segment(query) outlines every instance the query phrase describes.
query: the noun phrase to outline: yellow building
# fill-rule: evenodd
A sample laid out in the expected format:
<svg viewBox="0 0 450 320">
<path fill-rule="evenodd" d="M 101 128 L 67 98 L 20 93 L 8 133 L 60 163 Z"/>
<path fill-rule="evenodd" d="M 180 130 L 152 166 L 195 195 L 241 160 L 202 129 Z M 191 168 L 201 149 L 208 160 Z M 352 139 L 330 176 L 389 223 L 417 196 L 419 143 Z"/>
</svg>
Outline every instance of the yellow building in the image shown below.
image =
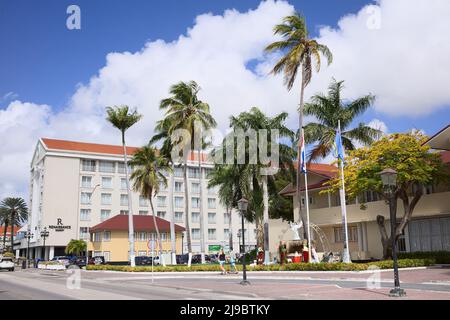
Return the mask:
<svg viewBox="0 0 450 320">
<path fill-rule="evenodd" d="M 103 256 L 106 262 L 125 262 L 129 261 L 128 217 L 128 215 L 117 215 L 107 220 L 90 228 L 91 239 L 88 249 L 93 252 L 93 256 Z M 156 240 L 156 230 L 152 216 L 146 216 L 134 215 L 133 220 L 135 235 L 135 250 L 136 256 L 152 256 L 151 246 L 152 242 L 148 240 Z M 171 251 L 170 234 L 170 222 L 159 217 L 155 217 L 161 236 L 163 253 L 167 254 Z M 176 254 L 182 254 L 182 233 L 185 228 L 175 224 L 176 242 Z M 153 254 L 158 256 L 158 246 L 156 241 L 154 241 L 154 249 Z"/>
</svg>

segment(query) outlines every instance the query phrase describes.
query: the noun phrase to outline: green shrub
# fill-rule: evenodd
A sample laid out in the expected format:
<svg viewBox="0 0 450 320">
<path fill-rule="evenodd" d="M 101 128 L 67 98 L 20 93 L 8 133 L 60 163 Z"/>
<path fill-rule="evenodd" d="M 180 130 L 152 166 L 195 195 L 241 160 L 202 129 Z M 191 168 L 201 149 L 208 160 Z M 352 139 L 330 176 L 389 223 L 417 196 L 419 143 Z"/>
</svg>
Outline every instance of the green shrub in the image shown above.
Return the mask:
<svg viewBox="0 0 450 320">
<path fill-rule="evenodd" d="M 450 251 L 436 251 L 434 252 L 417 252 L 399 253 L 399 259 L 433 259 L 435 260 L 437 264 L 450 264 Z"/>
<path fill-rule="evenodd" d="M 278 264 L 265 266 L 263 265 L 247 266 L 247 271 L 361 271 L 368 270 L 369 267 L 374 266 L 378 267 L 380 269 L 393 269 L 393 260 L 385 260 L 387 261 L 382 261 L 366 263 L 290 263 L 283 266 Z M 220 272 L 220 267 L 216 264 L 211 265 L 192 265 L 190 268 L 185 265 L 154 266 L 153 268 L 154 272 L 200 272 L 205 271 L 216 272 L 214 271 Z M 136 267 L 124 266 L 98 265 L 90 265 L 86 268 L 89 270 L 106 270 L 132 272 L 151 272 L 151 266 L 140 266 Z M 399 268 L 417 267 L 424 266 L 429 266 L 435 264 L 435 259 L 400 259 L 398 263 Z M 238 264 L 237 266 L 238 270 L 242 271 L 242 265 Z"/>
</svg>

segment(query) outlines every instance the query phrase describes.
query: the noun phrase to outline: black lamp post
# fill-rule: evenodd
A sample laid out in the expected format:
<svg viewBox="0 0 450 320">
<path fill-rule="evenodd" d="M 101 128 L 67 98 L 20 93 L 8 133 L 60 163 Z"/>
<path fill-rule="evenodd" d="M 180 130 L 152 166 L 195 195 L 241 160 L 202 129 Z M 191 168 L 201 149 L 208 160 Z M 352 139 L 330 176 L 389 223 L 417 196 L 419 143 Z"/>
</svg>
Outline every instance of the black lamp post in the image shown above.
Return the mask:
<svg viewBox="0 0 450 320">
<path fill-rule="evenodd" d="M 43 237 L 43 243 L 44 255 L 43 257 L 45 261 L 45 256 L 46 250 L 45 243 L 46 239 L 49 235 L 49 232 L 45 226 L 43 230 L 44 231 L 41 231 L 40 235 L 42 239 Z"/>
<path fill-rule="evenodd" d="M 243 280 L 239 283 L 242 285 L 248 285 L 251 283 L 247 280 L 246 269 L 246 263 L 245 242 L 244 221 L 244 217 L 248 207 L 248 202 L 245 198 L 241 198 L 238 202 L 238 208 L 241 214 L 242 224 L 242 244 L 241 253 L 243 253 Z"/>
<path fill-rule="evenodd" d="M 29 267 L 29 252 L 30 240 L 33 236 L 33 233 L 29 232 L 31 231 L 29 230 L 28 229 L 25 235 L 26 240 L 27 239 L 27 268 Z"/>
<path fill-rule="evenodd" d="M 390 292 L 390 297 L 401 297 L 406 295 L 406 292 L 402 289 L 400 287 L 399 275 L 398 270 L 397 252 L 396 229 L 396 211 L 397 209 L 395 193 L 396 193 L 397 181 L 397 172 L 391 168 L 387 168 L 380 173 L 385 193 L 388 198 L 390 214 L 391 230 L 392 251 L 392 255 L 394 272 L 394 288 Z"/>
</svg>

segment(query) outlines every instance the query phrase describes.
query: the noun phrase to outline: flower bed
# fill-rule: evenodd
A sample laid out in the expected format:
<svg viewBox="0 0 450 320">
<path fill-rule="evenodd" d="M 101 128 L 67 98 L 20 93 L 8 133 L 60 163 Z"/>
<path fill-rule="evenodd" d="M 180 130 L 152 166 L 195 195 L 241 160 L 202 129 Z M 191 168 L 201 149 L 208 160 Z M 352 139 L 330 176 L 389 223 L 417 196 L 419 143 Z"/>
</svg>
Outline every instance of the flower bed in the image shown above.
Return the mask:
<svg viewBox="0 0 450 320">
<path fill-rule="evenodd" d="M 64 264 L 59 263 L 55 261 L 49 261 L 47 262 L 39 262 L 37 268 L 38 266 L 38 269 L 57 270 L 65 270 L 66 268 Z"/>
<path fill-rule="evenodd" d="M 393 269 L 393 260 L 385 260 L 387 261 L 382 261 L 366 263 L 292 263 L 282 266 L 277 264 L 266 266 L 262 265 L 251 267 L 247 265 L 247 271 L 362 271 L 374 268 L 385 269 Z M 165 267 L 161 266 L 154 266 L 153 269 L 154 272 L 191 272 L 214 271 L 220 272 L 220 268 L 219 265 L 192 265 L 190 268 L 185 265 L 170 265 Z M 131 272 L 151 272 L 152 268 L 147 266 L 139 266 L 135 267 L 127 266 L 99 265 L 89 265 L 86 270 L 105 270 Z M 417 267 L 430 266 L 435 264 L 435 259 L 400 259 L 398 263 L 399 268 Z M 237 265 L 238 270 L 242 270 L 242 265 Z"/>
</svg>

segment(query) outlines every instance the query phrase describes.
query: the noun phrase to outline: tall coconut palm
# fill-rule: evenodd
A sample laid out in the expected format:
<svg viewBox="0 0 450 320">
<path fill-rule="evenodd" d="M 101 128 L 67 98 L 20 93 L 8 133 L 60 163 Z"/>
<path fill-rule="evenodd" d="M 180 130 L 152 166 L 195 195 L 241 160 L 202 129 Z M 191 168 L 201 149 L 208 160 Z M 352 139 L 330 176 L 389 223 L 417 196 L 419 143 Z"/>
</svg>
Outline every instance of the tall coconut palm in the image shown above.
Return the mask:
<svg viewBox="0 0 450 320">
<path fill-rule="evenodd" d="M 2 249 L 5 250 L 6 250 L 6 241 L 7 229 L 9 225 L 9 220 L 10 218 L 6 210 L 0 208 L 0 226 L 4 226 L 3 235 L 3 244 Z"/>
<path fill-rule="evenodd" d="M 87 245 L 86 241 L 82 240 L 78 240 L 72 239 L 67 245 L 65 251 L 66 254 L 78 256 L 82 253 L 86 251 L 86 247 Z"/>
<path fill-rule="evenodd" d="M 28 217 L 28 209 L 25 201 L 21 198 L 8 197 L 3 200 L 0 204 L 0 211 L 2 211 L 9 216 L 9 224 L 11 228 L 11 246 L 10 250 L 13 251 L 14 236 L 14 228 L 21 225 Z"/>
<path fill-rule="evenodd" d="M 199 208 L 200 214 L 201 249 L 202 263 L 205 263 L 204 225 L 203 220 L 202 189 L 201 156 L 201 152 L 205 145 L 202 138 L 202 131 L 207 130 L 216 126 L 216 122 L 210 113 L 210 108 L 208 104 L 198 99 L 197 95 L 200 89 L 199 85 L 194 81 L 188 82 L 180 82 L 172 86 L 169 91 L 171 96 L 161 101 L 160 108 L 166 111 L 165 120 L 171 125 L 167 133 L 172 134 L 175 130 L 180 129 L 186 130 L 190 135 L 189 141 L 181 140 L 171 144 L 182 144 L 185 146 L 189 143 L 191 149 L 197 150 L 200 186 Z M 190 256 L 192 252 L 192 247 L 189 226 L 188 212 L 189 208 L 187 178 L 187 163 L 189 155 L 185 154 L 183 162 L 184 169 L 185 195 L 185 208 L 188 249 Z"/>
<path fill-rule="evenodd" d="M 284 54 L 280 60 L 276 63 L 272 70 L 273 74 L 284 73 L 284 83 L 290 91 L 293 86 L 299 70 L 299 68 L 301 72 L 299 115 L 299 141 L 302 141 L 301 137 L 303 125 L 304 92 L 306 87 L 310 82 L 312 77 L 313 61 L 317 72 L 320 72 L 321 62 L 321 55 L 324 55 L 329 65 L 332 61 L 333 57 L 331 52 L 327 46 L 318 43 L 316 40 L 309 38 L 308 31 L 305 19 L 299 13 L 295 12 L 293 14 L 284 18 L 282 23 L 275 26 L 273 31 L 277 35 L 281 35 L 283 39 L 275 42 L 266 47 L 265 51 L 268 52 L 280 51 Z M 296 184 L 297 190 L 296 195 L 299 205 L 301 202 L 300 184 L 301 178 L 300 161 L 298 161 Z M 298 145 L 297 155 L 300 160 L 300 142 Z M 300 216 L 304 225 L 306 225 L 302 214 L 300 210 Z"/>
<path fill-rule="evenodd" d="M 159 245 L 160 259 L 165 266 L 165 262 L 162 256 L 162 243 L 153 203 L 153 198 L 159 191 L 161 182 L 167 187 L 167 179 L 164 175 L 165 172 L 170 173 L 171 169 L 168 159 L 163 156 L 159 155 L 156 148 L 149 146 L 144 146 L 135 153 L 129 163 L 135 168 L 131 175 L 131 179 L 133 182 L 133 189 L 149 200 L 152 212 L 153 220 L 155 227 Z"/>
<path fill-rule="evenodd" d="M 130 260 L 130 264 L 133 268 L 135 265 L 134 235 L 132 201 L 131 188 L 130 190 L 129 179 L 128 164 L 126 143 L 125 138 L 125 132 L 143 117 L 135 110 L 131 111 L 128 106 L 124 105 L 122 106 L 115 106 L 106 108 L 107 116 L 107 120 L 116 128 L 120 130 L 122 138 L 122 142 L 124 155 L 124 161 L 128 199 L 129 230 Z"/>
<path fill-rule="evenodd" d="M 379 130 L 368 126 L 363 123 L 359 123 L 357 127 L 352 129 L 348 129 L 355 118 L 365 112 L 371 106 L 375 99 L 374 95 L 370 95 L 363 96 L 352 101 L 343 101 L 342 97 L 343 81 L 337 82 L 334 78 L 329 86 L 328 95 L 319 94 L 315 95 L 311 98 L 311 102 L 305 105 L 304 114 L 308 116 L 314 116 L 319 122 L 309 122 L 305 127 L 305 143 L 311 143 L 318 142 L 311 151 L 309 155 L 309 161 L 313 161 L 325 157 L 330 154 L 334 147 L 335 135 L 338 128 L 338 121 L 340 121 L 342 141 L 344 148 L 348 150 L 356 149 L 354 143 L 358 142 L 364 145 L 369 145 L 383 133 Z"/>
<path fill-rule="evenodd" d="M 253 108 L 248 112 L 243 112 L 237 117 L 231 117 L 231 126 L 235 128 L 240 128 L 246 130 L 252 129 L 257 132 L 258 148 L 261 142 L 268 144 L 266 150 L 258 150 L 258 156 L 261 155 L 261 151 L 266 152 L 271 149 L 272 137 L 265 141 L 260 140 L 268 137 L 261 136 L 263 130 L 267 130 L 269 135 L 273 134 L 273 130 L 277 130 L 279 134 L 279 139 L 287 138 L 293 140 L 295 133 L 285 126 L 285 121 L 288 115 L 285 111 L 273 117 L 269 117 L 257 108 Z M 265 264 L 269 263 L 269 189 L 268 191 L 269 180 L 273 180 L 273 176 L 262 173 L 262 169 L 267 169 L 267 165 L 262 162 L 258 157 L 258 164 L 252 168 L 253 179 L 259 182 L 261 186 L 263 199 L 262 208 L 263 206 L 263 229 L 265 257 Z M 280 167 L 284 169 L 292 165 L 292 161 L 294 154 L 289 146 L 277 141 L 278 146 Z"/>
</svg>

